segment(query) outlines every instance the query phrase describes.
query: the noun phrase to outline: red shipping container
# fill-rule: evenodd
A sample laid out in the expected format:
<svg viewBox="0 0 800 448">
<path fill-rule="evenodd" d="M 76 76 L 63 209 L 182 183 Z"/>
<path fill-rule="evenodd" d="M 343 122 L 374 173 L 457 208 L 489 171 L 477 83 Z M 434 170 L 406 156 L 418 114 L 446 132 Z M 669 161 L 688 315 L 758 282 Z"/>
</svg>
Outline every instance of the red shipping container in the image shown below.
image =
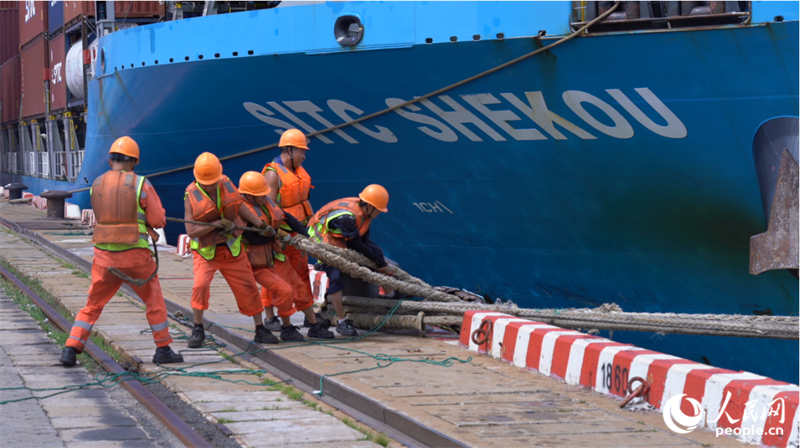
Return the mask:
<svg viewBox="0 0 800 448">
<path fill-rule="evenodd" d="M 44 1 L 27 1 L 19 3 L 18 15 L 19 19 L 20 45 L 24 47 L 29 43 L 33 41 L 39 36 L 44 34 L 47 30 L 47 3 Z"/>
<path fill-rule="evenodd" d="M 49 46 L 50 100 L 50 111 L 66 108 L 67 95 L 65 47 L 64 34 L 62 34 L 49 42 Z"/>
<path fill-rule="evenodd" d="M 44 81 L 48 64 L 47 41 L 43 38 L 37 41 L 21 52 L 21 71 L 22 117 L 25 119 L 42 115 L 46 112 Z"/>
<path fill-rule="evenodd" d="M 19 3 L 15 1 L 0 1 L 0 65 L 1 65 L 19 53 L 19 16 L 18 7 Z"/>
<path fill-rule="evenodd" d="M 20 56 L 15 56 L 0 67 L 0 101 L 2 101 L 2 116 L 0 120 L 2 124 L 17 121 L 19 117 L 21 89 Z"/>
<path fill-rule="evenodd" d="M 115 18 L 119 21 L 129 18 L 140 18 L 159 17 L 164 16 L 165 8 L 165 4 L 161 4 L 157 1 L 115 1 Z M 72 25 L 75 18 L 83 15 L 95 17 L 95 5 L 93 1 L 64 1 L 64 24 Z"/>
</svg>

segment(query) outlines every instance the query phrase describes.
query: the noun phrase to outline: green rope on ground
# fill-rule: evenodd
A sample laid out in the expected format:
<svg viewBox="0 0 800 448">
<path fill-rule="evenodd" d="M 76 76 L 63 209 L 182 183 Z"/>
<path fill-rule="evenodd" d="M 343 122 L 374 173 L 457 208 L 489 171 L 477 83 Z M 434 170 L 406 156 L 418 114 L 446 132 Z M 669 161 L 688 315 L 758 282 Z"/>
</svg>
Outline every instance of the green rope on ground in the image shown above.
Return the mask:
<svg viewBox="0 0 800 448">
<path fill-rule="evenodd" d="M 377 366 L 330 374 L 324 374 L 320 380 L 320 390 L 313 392 L 320 397 L 324 395 L 324 378 L 385 368 L 399 362 L 415 362 L 449 368 L 456 361 L 463 364 L 473 361 L 471 356 L 464 360 L 452 356 L 442 361 L 407 359 L 381 354 L 372 354 L 364 351 L 333 345 L 359 341 L 379 331 L 396 311 L 404 299 L 400 299 L 376 326 L 361 335 L 329 342 L 308 341 L 301 343 L 276 347 L 263 347 L 251 340 L 244 351 L 230 355 L 219 353 L 219 349 L 228 346 L 220 343 L 211 335 L 206 335 L 217 347 L 206 347 L 218 352 L 223 359 L 189 365 L 184 367 L 173 367 L 157 364 L 162 370 L 145 374 L 126 372 L 114 374 L 103 372 L 96 374 L 93 382 L 56 388 L 36 389 L 25 387 L 0 388 L 0 391 L 25 389 L 33 392 L 58 391 L 52 394 L 40 397 L 33 396 L 12 400 L 0 401 L 0 405 L 34 399 L 42 399 L 95 386 L 106 388 L 115 386 L 124 381 L 136 380 L 144 384 L 153 384 L 158 383 L 171 376 L 186 377 L 198 377 L 233 383 L 244 383 L 249 385 L 270 387 L 278 384 L 291 382 L 291 380 L 279 381 L 268 383 L 255 383 L 243 379 L 237 380 L 225 379 L 223 375 L 244 374 L 252 374 L 259 375 L 268 374 L 267 370 L 222 370 L 207 372 L 194 372 L 189 369 L 225 362 L 237 357 L 256 354 L 256 353 L 308 346 L 321 346 L 334 349 L 352 351 L 377 360 Z M 211 322 L 204 330 L 209 330 L 215 325 L 223 327 L 251 331 L 243 328 L 225 326 Z M 189 339 L 183 331 L 181 336 L 176 336 L 175 339 Z M 199 350 L 180 350 L 180 352 L 198 352 Z M 152 330 L 146 329 L 139 333 L 144 334 Z M 255 344 L 256 350 L 250 350 Z"/>
</svg>

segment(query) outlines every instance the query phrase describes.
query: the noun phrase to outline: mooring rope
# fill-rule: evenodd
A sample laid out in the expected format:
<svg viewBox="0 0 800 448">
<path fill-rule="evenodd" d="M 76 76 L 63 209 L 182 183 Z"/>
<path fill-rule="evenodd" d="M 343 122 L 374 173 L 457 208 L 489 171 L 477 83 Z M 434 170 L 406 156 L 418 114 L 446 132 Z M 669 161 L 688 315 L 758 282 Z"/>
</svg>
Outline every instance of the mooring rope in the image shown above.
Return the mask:
<svg viewBox="0 0 800 448">
<path fill-rule="evenodd" d="M 384 288 L 422 298 L 426 301 L 404 301 L 400 304 L 392 300 L 345 297 L 345 303 L 360 328 L 371 328 L 370 322 L 377 322 L 375 317 L 386 316 L 388 309 L 397 310 L 385 324 L 391 328 L 403 328 L 424 329 L 423 322 L 428 325 L 457 325 L 458 318 L 468 310 L 479 310 L 501 312 L 514 316 L 558 325 L 565 328 L 651 332 L 666 334 L 708 335 L 719 336 L 798 340 L 800 320 L 797 316 L 773 316 L 708 314 L 638 313 L 623 312 L 617 304 L 606 304 L 594 309 L 530 309 L 520 308 L 513 304 L 503 305 L 489 305 L 463 302 L 459 297 L 438 290 L 396 266 L 391 266 L 392 276 L 373 271 L 375 264 L 359 253 L 350 249 L 337 247 L 326 243 L 313 241 L 301 235 L 290 237 L 284 236 L 282 240 L 328 265 L 334 267 L 351 276 Z M 169 220 L 225 228 L 216 224 L 169 218 Z M 240 228 L 249 231 L 262 231 L 256 228 Z"/>
<path fill-rule="evenodd" d="M 520 308 L 514 305 L 488 305 L 473 303 L 450 304 L 414 301 L 405 301 L 398 307 L 394 317 L 409 316 L 409 319 L 395 319 L 396 323 L 412 322 L 420 312 L 425 313 L 426 322 L 432 317 L 459 317 L 469 310 L 500 312 L 518 317 L 575 329 L 610 330 L 651 332 L 665 334 L 678 334 L 798 340 L 798 327 L 800 320 L 797 316 L 774 316 L 707 314 L 653 313 L 638 313 L 622 312 L 620 308 L 614 304 L 606 304 L 595 309 L 530 309 Z M 392 300 L 345 296 L 343 301 L 348 311 L 368 315 L 385 313 L 386 309 L 395 305 Z M 415 323 L 402 328 L 417 328 Z"/>
</svg>

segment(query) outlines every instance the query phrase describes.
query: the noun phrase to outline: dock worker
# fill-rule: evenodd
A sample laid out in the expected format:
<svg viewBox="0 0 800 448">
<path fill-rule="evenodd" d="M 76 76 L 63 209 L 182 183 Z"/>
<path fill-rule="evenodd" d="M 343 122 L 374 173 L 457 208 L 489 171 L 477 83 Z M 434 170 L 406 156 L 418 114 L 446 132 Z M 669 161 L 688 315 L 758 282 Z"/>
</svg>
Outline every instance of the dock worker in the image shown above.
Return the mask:
<svg viewBox="0 0 800 448">
<path fill-rule="evenodd" d="M 279 143 L 281 154 L 263 168 L 262 173 L 265 177 L 270 190 L 269 197 L 275 203 L 287 214 L 291 215 L 306 226 L 309 220 L 314 214 L 310 203 L 311 177 L 302 165 L 305 159 L 308 148 L 308 141 L 305 135 L 298 129 L 289 129 L 282 134 Z M 288 262 L 303 282 L 305 286 L 304 294 L 311 298 L 312 292 L 307 255 L 293 246 L 287 246 L 284 255 L 288 258 Z M 271 306 L 266 306 L 266 327 L 276 332 L 280 321 L 275 316 Z M 271 301 L 270 292 L 266 289 L 262 289 L 262 302 L 269 305 Z M 295 236 L 296 234 L 285 222 L 281 228 Z M 318 316 L 325 327 L 329 326 L 331 322 Z M 303 326 L 309 327 L 312 323 L 306 318 Z"/>
<path fill-rule="evenodd" d="M 123 280 L 110 272 L 109 268 L 115 268 L 131 278 L 144 279 L 154 276 L 142 286 L 130 285 L 146 305 L 146 316 L 157 348 L 152 362 L 162 364 L 183 362 L 183 357 L 170 348 L 171 339 L 166 307 L 156 270 L 157 266 L 149 246 L 148 233 L 157 241 L 157 235 L 151 229 L 166 227 L 166 215 L 160 199 L 152 185 L 145 177 L 134 174 L 134 168 L 140 160 L 139 146 L 132 138 L 125 136 L 114 141 L 109 152 L 109 170 L 95 180 L 90 191 L 92 207 L 97 221 L 92 237 L 95 248 L 92 266 L 91 284 L 86 305 L 76 316 L 60 360 L 64 366 L 75 366 L 77 354 L 82 353 L 93 328 L 106 305 L 123 284 Z"/>
<path fill-rule="evenodd" d="M 210 286 L 215 273 L 219 271 L 228 283 L 235 297 L 240 313 L 252 317 L 255 325 L 255 343 L 278 343 L 278 339 L 263 326 L 261 314 L 262 310 L 258 288 L 249 262 L 242 247 L 242 230 L 235 230 L 236 226 L 243 227 L 246 221 L 259 228 L 266 228 L 267 224 L 246 207 L 242 207 L 243 198 L 229 178 L 222 173 L 222 166 L 216 155 L 206 152 L 196 158 L 194 166 L 195 181 L 186 188 L 184 201 L 185 219 L 226 226 L 222 231 L 216 227 L 186 223 L 186 231 L 191 239 L 190 246 L 193 253 L 193 266 L 194 284 L 192 290 L 191 305 L 195 324 L 188 344 L 189 348 L 200 348 L 204 340 L 203 313 L 209 308 Z"/>
<path fill-rule="evenodd" d="M 289 263 L 283 249 L 276 239 L 275 230 L 285 223 L 295 232 L 308 236 L 306 229 L 296 218 L 283 212 L 268 196 L 269 188 L 263 175 L 255 171 L 248 171 L 242 176 L 239 183 L 239 191 L 244 199 L 244 205 L 261 220 L 268 223 L 270 227 L 261 233 L 251 232 L 244 233 L 247 254 L 256 280 L 263 288 L 271 292 L 271 300 L 265 306 L 270 312 L 275 305 L 282 323 L 280 334 L 282 340 L 292 342 L 304 342 L 304 337 L 291 322 L 290 318 L 297 310 L 302 312 L 311 324 L 307 334 L 311 338 L 331 339 L 335 337 L 333 333 L 327 330 L 317 319 L 313 310 L 313 298 L 305 292 L 305 286 Z"/>
<path fill-rule="evenodd" d="M 387 263 L 380 247 L 370 239 L 370 227 L 373 220 L 382 213 L 388 212 L 389 195 L 385 188 L 375 183 L 366 187 L 357 197 L 338 199 L 327 204 L 314 215 L 309 222 L 308 231 L 311 240 L 324 242 L 338 247 L 354 249 L 376 263 L 377 272 L 387 273 Z M 345 286 L 339 269 L 323 265 L 329 281 L 328 297 L 334 306 L 338 320 L 336 331 L 342 336 L 357 336 L 352 320 L 346 318 L 342 302 L 342 291 Z"/>
</svg>

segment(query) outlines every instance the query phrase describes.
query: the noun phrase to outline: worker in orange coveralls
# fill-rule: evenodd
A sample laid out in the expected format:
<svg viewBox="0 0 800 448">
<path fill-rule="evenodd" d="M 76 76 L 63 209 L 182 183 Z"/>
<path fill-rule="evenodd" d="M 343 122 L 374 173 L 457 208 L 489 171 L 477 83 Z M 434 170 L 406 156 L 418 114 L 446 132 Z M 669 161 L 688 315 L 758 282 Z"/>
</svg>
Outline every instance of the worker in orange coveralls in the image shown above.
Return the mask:
<svg viewBox="0 0 800 448">
<path fill-rule="evenodd" d="M 304 134 L 298 129 L 289 129 L 282 134 L 279 143 L 281 154 L 263 168 L 262 173 L 265 177 L 270 190 L 269 197 L 275 203 L 286 213 L 293 216 L 305 226 L 314 214 L 309 201 L 311 185 L 311 177 L 302 166 L 308 146 L 308 141 Z M 308 255 L 293 246 L 287 246 L 284 255 L 288 258 L 288 262 L 305 285 L 304 292 L 309 298 L 313 297 L 308 266 Z M 272 331 L 278 331 L 281 323 L 272 310 L 270 293 L 266 288 L 262 288 L 262 301 L 265 305 L 266 320 L 265 326 Z M 317 318 L 326 328 L 330 325 L 330 321 L 317 314 Z M 285 223 L 280 227 L 287 232 L 291 232 L 292 236 L 297 234 Z M 304 327 L 310 327 L 313 323 L 306 318 L 304 322 Z"/>
<path fill-rule="evenodd" d="M 148 234 L 152 228 L 162 228 L 166 225 L 165 212 L 159 197 L 148 180 L 133 173 L 140 156 L 138 144 L 130 137 L 124 136 L 114 142 L 110 150 L 109 165 L 111 169 L 96 179 L 90 191 L 92 206 L 98 223 L 94 230 L 92 239 L 95 244 L 90 287 L 86 306 L 76 316 L 60 360 L 64 366 L 75 366 L 77 354 L 82 352 L 92 330 L 104 307 L 122 286 L 123 280 L 109 272 L 109 268 L 115 268 L 131 278 L 140 279 L 152 278 L 142 286 L 130 285 L 146 305 L 146 315 L 157 348 L 152 362 L 162 364 L 183 362 L 183 357 L 168 346 L 172 341 L 169 331 L 167 312 L 156 270 L 157 266 L 149 247 Z M 153 241 L 158 240 L 153 231 Z"/>
<path fill-rule="evenodd" d="M 185 220 L 210 223 L 225 226 L 222 231 L 216 227 L 186 223 L 186 230 L 191 240 L 190 246 L 193 252 L 193 265 L 194 283 L 192 291 L 191 304 L 193 310 L 194 326 L 188 345 L 191 349 L 201 347 L 205 337 L 203 322 L 204 311 L 209 308 L 210 286 L 215 273 L 219 270 L 230 286 L 241 313 L 252 317 L 255 325 L 255 343 L 278 343 L 278 339 L 263 326 L 261 314 L 262 310 L 258 288 L 249 262 L 242 247 L 242 230 L 236 230 L 235 226 L 244 227 L 244 220 L 263 230 L 268 226 L 246 207 L 241 207 L 243 198 L 229 178 L 222 173 L 222 166 L 216 155 L 206 152 L 197 157 L 194 167 L 195 181 L 186 188 L 185 199 Z"/>
<path fill-rule="evenodd" d="M 345 198 L 332 201 L 319 210 L 311 219 L 308 224 L 309 239 L 318 242 L 324 242 L 337 247 L 355 250 L 375 262 L 378 273 L 387 273 L 387 262 L 381 248 L 370 239 L 370 229 L 372 221 L 382 213 L 388 213 L 389 194 L 385 188 L 376 184 L 367 186 L 357 197 Z M 345 286 L 340 269 L 323 265 L 329 281 L 328 298 L 335 308 L 338 320 L 336 332 L 344 336 L 357 336 L 352 320 L 346 318 L 342 301 L 342 292 Z"/>
<path fill-rule="evenodd" d="M 313 310 L 313 298 L 305 292 L 305 286 L 288 262 L 281 246 L 275 239 L 275 230 L 285 223 L 295 232 L 308 236 L 305 227 L 293 216 L 285 213 L 267 196 L 270 190 L 264 177 L 259 172 L 249 171 L 242 176 L 239 183 L 239 191 L 243 196 L 245 206 L 260 219 L 268 223 L 271 227 L 260 233 L 252 232 L 244 232 L 247 253 L 256 281 L 265 289 L 269 289 L 273 299 L 265 305 L 265 309 L 272 311 L 273 303 L 278 309 L 278 315 L 282 321 L 280 339 L 290 342 L 304 342 L 304 337 L 292 323 L 289 318 L 295 313 L 295 308 L 304 313 L 306 318 L 312 324 L 307 334 L 311 338 L 331 339 L 335 337 L 333 333 L 324 328 L 317 319 Z"/>
</svg>

